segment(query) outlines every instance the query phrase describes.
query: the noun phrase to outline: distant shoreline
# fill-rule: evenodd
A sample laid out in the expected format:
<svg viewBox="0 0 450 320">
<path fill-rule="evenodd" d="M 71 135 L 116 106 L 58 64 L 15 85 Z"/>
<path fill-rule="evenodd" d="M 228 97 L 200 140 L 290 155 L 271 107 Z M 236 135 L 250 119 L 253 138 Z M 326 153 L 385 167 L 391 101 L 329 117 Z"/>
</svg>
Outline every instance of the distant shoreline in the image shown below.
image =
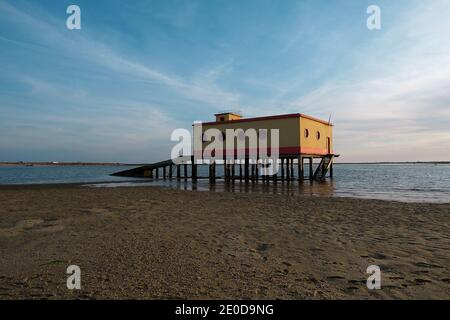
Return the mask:
<svg viewBox="0 0 450 320">
<path fill-rule="evenodd" d="M 144 164 L 130 164 L 111 162 L 113 163 L 101 162 L 97 163 L 93 162 L 0 162 L 0 167 L 15 166 L 22 166 L 26 167 L 27 166 L 140 166 Z"/>
<path fill-rule="evenodd" d="M 334 162 L 334 164 L 450 164 L 450 161 L 410 161 L 408 162 Z"/>
</svg>

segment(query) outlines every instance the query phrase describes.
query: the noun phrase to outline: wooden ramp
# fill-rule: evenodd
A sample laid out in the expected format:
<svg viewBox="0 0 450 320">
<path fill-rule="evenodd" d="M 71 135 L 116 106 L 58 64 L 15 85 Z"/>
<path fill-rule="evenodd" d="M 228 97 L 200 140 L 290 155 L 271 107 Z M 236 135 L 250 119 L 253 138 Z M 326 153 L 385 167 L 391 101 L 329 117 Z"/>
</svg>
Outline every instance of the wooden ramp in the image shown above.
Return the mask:
<svg viewBox="0 0 450 320">
<path fill-rule="evenodd" d="M 332 164 L 334 157 L 334 155 L 328 155 L 324 157 L 323 157 L 313 176 L 313 179 L 316 180 L 322 181 L 325 180 L 327 172 L 328 172 Z"/>
<path fill-rule="evenodd" d="M 150 177 L 151 172 L 155 169 L 164 168 L 170 166 L 174 164 L 172 159 L 170 159 L 146 165 L 131 169 L 111 174 L 112 176 L 133 177 Z"/>
</svg>

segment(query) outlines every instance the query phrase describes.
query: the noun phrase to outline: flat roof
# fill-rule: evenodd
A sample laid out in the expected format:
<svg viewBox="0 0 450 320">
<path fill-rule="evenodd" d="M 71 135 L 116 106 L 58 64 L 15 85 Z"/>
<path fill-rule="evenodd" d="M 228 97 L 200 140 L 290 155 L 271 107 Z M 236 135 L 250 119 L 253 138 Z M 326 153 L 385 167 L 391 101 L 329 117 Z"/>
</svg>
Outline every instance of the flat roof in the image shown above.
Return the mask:
<svg viewBox="0 0 450 320">
<path fill-rule="evenodd" d="M 225 121 L 220 121 L 204 122 L 201 124 L 206 125 L 222 124 L 227 123 L 235 123 L 248 122 L 257 121 L 274 120 L 288 118 L 299 118 L 301 117 L 328 125 L 332 126 L 334 125 L 326 121 L 307 115 L 300 113 L 294 113 L 292 114 L 275 115 L 271 116 L 265 116 L 249 118 L 245 118 L 233 120 Z"/>
<path fill-rule="evenodd" d="M 243 117 L 241 116 L 243 115 L 237 112 L 219 112 L 221 113 L 217 113 L 213 115 L 217 116 L 229 114 L 231 114 L 235 115 Z"/>
</svg>

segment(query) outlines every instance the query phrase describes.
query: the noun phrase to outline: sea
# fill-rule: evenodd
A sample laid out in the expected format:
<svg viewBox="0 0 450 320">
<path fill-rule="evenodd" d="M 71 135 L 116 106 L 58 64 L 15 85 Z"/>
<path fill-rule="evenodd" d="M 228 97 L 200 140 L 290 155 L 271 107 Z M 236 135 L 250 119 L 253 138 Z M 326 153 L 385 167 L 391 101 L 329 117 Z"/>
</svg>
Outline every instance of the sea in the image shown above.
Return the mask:
<svg viewBox="0 0 450 320">
<path fill-rule="evenodd" d="M 215 183 L 210 183 L 208 179 L 199 179 L 195 184 L 189 180 L 165 179 L 154 180 L 147 178 L 132 178 L 111 176 L 112 173 L 133 168 L 125 166 L 21 166 L 0 166 L 0 185 L 43 184 L 80 183 L 88 187 L 155 186 L 197 191 L 232 192 L 266 192 L 278 194 L 321 196 L 350 197 L 411 202 L 450 203 L 450 164 L 427 163 L 413 164 L 340 164 L 336 163 L 334 167 L 334 177 L 323 182 L 298 181 L 270 183 L 259 182 L 255 183 L 247 183 L 237 180 L 233 183 L 227 183 L 219 178 Z M 199 175 L 206 177 L 207 173 L 207 166 L 199 166 Z M 222 174 L 219 167 L 217 175 Z"/>
</svg>

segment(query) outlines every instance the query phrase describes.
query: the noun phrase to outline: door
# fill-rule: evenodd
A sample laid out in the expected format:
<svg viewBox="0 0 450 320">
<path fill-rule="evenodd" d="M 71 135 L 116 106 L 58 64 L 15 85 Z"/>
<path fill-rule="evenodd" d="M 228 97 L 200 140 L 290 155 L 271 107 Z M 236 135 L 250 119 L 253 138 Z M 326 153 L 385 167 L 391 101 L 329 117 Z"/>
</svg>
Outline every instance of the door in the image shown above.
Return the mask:
<svg viewBox="0 0 450 320">
<path fill-rule="evenodd" d="M 331 154 L 331 138 L 329 137 L 327 137 L 327 153 L 330 154 Z"/>
</svg>

